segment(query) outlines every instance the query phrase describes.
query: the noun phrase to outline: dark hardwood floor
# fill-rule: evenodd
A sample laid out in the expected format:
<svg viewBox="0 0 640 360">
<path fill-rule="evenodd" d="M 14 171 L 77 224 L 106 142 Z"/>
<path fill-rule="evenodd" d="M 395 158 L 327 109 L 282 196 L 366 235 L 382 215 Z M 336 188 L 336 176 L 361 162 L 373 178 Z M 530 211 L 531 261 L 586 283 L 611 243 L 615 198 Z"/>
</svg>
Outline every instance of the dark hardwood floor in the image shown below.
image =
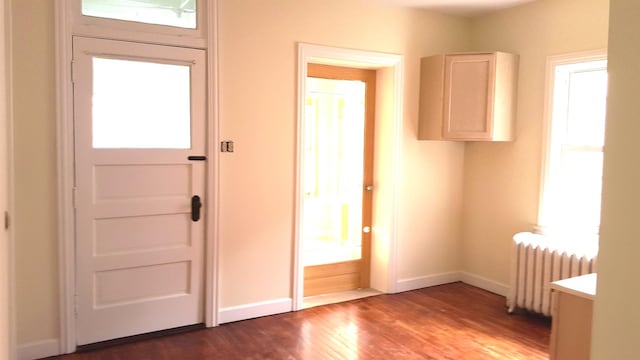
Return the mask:
<svg viewBox="0 0 640 360">
<path fill-rule="evenodd" d="M 98 359 L 327 359 L 532 359 L 548 359 L 548 347 L 550 332 L 550 320 L 526 314 L 510 315 L 506 313 L 505 298 L 462 283 L 455 283 L 392 295 L 383 295 L 337 304 L 322 306 L 301 311 L 226 324 L 216 327 L 110 347 L 105 349 L 56 357 L 63 360 Z"/>
</svg>

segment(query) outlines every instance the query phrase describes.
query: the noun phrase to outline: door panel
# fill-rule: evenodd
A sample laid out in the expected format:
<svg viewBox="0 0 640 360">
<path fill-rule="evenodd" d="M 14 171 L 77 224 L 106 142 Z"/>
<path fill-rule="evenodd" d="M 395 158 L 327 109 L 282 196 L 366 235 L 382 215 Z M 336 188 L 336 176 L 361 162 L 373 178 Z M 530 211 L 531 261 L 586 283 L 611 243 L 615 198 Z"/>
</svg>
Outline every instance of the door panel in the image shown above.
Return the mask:
<svg viewBox="0 0 640 360">
<path fill-rule="evenodd" d="M 310 296 L 351 290 L 355 289 L 368 287 L 368 282 L 361 278 L 367 275 L 362 275 L 362 259 L 344 262 L 310 266 L 305 267 L 304 291 L 306 296 Z"/>
<path fill-rule="evenodd" d="M 188 155 L 205 155 L 205 53 L 199 50 L 75 37 L 74 42 L 74 101 L 76 180 L 76 243 L 77 341 L 79 345 L 203 322 L 203 276 L 204 220 L 191 221 L 191 197 L 197 195 L 205 199 L 205 161 L 188 161 Z M 104 67 L 105 63 L 116 63 L 116 67 Z M 165 106 L 167 101 L 175 101 L 174 106 Z M 126 67 L 135 69 L 134 73 L 127 73 Z M 188 98 L 185 107 L 184 91 Z M 150 86 L 155 90 L 144 90 Z"/>
<path fill-rule="evenodd" d="M 446 137 L 451 139 L 460 138 L 476 138 L 485 139 L 491 137 L 492 131 L 490 120 L 493 116 L 493 96 L 495 84 L 495 54 L 466 54 L 464 55 L 449 55 L 445 57 L 444 121 L 444 130 Z"/>
<path fill-rule="evenodd" d="M 143 251 L 147 249 L 155 249 L 182 248 L 191 246 L 190 237 L 183 236 L 190 231 L 191 219 L 180 214 L 163 214 L 161 215 L 131 216 L 100 219 L 95 221 L 95 253 L 99 256 L 123 253 Z"/>
<path fill-rule="evenodd" d="M 373 179 L 373 148 L 376 71 L 314 64 L 308 64 L 307 103 L 305 123 L 305 140 L 304 212 L 304 295 L 307 296 L 369 287 L 370 259 L 372 189 Z"/>
</svg>

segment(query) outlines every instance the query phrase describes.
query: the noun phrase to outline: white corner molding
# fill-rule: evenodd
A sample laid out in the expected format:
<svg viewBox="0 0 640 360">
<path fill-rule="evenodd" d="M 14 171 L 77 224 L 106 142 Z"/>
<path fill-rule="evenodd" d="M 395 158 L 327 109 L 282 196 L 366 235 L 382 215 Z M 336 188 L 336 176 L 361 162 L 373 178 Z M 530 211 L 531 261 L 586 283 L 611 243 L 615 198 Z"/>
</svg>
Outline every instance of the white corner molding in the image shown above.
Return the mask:
<svg viewBox="0 0 640 360">
<path fill-rule="evenodd" d="M 292 298 L 283 298 L 281 299 L 277 299 L 224 308 L 220 308 L 218 315 L 218 322 L 219 324 L 245 320 L 259 317 L 273 315 L 292 311 Z"/>
<path fill-rule="evenodd" d="M 448 273 L 444 273 L 424 276 L 406 279 L 399 280 L 396 285 L 397 292 L 401 292 L 415 290 L 435 286 L 457 282 L 461 281 L 461 272 L 450 272 Z"/>
<path fill-rule="evenodd" d="M 59 339 L 50 339 L 47 340 L 24 344 L 17 347 L 17 360 L 28 360 L 37 359 L 59 355 L 60 343 Z"/>
<path fill-rule="evenodd" d="M 507 296 L 510 286 L 493 280 L 491 280 L 478 275 L 466 272 L 448 272 L 444 273 L 424 276 L 399 280 L 397 283 L 396 288 L 397 292 L 401 292 L 414 290 L 452 283 L 457 282 L 462 282 L 479 288 L 501 296 Z"/>
<path fill-rule="evenodd" d="M 465 283 L 505 297 L 508 295 L 510 287 L 509 285 L 498 282 L 473 274 L 466 272 L 462 272 L 460 280 Z"/>
</svg>

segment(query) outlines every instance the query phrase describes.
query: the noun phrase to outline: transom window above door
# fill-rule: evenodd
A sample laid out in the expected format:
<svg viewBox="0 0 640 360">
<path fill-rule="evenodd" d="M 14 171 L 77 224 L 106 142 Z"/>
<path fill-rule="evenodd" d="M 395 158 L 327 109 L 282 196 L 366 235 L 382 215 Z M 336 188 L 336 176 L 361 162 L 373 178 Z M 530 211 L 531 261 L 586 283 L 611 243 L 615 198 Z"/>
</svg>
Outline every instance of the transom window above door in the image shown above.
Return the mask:
<svg viewBox="0 0 640 360">
<path fill-rule="evenodd" d="M 60 0 L 69 9 L 72 21 L 73 35 L 98 38 L 102 38 L 194 48 L 207 48 L 207 40 L 209 33 L 210 12 L 215 11 L 216 1 L 208 0 Z"/>
<path fill-rule="evenodd" d="M 196 13 L 197 9 L 197 0 L 82 0 L 82 15 L 104 18 L 178 27 L 183 28 L 195 29 L 197 26 L 197 18 Z"/>
</svg>

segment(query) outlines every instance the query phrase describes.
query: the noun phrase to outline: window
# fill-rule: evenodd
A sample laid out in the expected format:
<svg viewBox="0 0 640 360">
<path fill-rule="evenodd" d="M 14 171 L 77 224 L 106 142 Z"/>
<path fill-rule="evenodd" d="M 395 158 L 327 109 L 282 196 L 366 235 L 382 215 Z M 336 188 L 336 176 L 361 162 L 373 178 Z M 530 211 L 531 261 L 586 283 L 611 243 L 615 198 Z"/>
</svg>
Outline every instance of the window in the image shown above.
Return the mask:
<svg viewBox="0 0 640 360">
<path fill-rule="evenodd" d="M 133 61 L 118 59 L 106 59 L 97 57 L 93 59 L 93 111 L 93 148 L 148 148 L 187 149 L 191 148 L 191 114 L 190 67 L 184 65 L 166 64 L 143 61 Z"/>
<path fill-rule="evenodd" d="M 602 174 L 607 87 L 607 62 L 605 54 L 586 55 L 550 58 L 548 68 L 549 74 L 548 79 L 549 93 L 548 97 L 546 155 L 543 177 L 539 223 L 541 232 L 548 234 L 561 234 L 570 241 L 577 238 L 597 240 L 599 229 L 602 182 Z"/>
<path fill-rule="evenodd" d="M 179 46 L 183 47 L 206 48 L 209 28 L 208 24 L 212 14 L 208 10 L 214 3 L 207 0 L 66 0 L 68 3 L 74 35 L 123 40 L 137 42 Z"/>
<path fill-rule="evenodd" d="M 196 27 L 196 0 L 82 0 L 82 14 L 89 16 L 130 21 L 195 29 Z"/>
</svg>

